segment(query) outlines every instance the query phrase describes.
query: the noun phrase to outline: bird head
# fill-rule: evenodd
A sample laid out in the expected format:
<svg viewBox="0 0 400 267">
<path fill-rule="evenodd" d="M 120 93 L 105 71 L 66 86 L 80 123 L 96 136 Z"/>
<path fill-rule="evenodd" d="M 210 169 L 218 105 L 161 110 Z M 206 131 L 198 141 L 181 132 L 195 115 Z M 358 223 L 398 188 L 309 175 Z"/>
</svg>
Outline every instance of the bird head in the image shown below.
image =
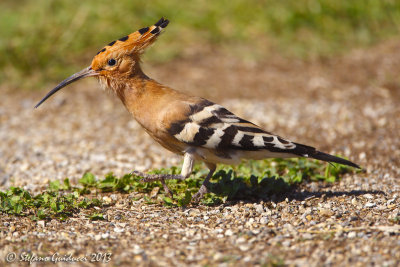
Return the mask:
<svg viewBox="0 0 400 267">
<path fill-rule="evenodd" d="M 102 84 L 107 87 L 113 87 L 113 81 L 131 77 L 132 77 L 142 72 L 139 65 L 140 57 L 144 50 L 154 42 L 162 31 L 168 24 L 169 20 L 162 18 L 152 26 L 143 28 L 137 31 L 119 39 L 111 42 L 98 52 L 94 57 L 90 66 L 72 75 L 64 80 L 48 93 L 34 108 L 38 107 L 51 96 L 61 89 L 70 84 L 83 78 L 93 76 L 97 77 Z"/>
</svg>

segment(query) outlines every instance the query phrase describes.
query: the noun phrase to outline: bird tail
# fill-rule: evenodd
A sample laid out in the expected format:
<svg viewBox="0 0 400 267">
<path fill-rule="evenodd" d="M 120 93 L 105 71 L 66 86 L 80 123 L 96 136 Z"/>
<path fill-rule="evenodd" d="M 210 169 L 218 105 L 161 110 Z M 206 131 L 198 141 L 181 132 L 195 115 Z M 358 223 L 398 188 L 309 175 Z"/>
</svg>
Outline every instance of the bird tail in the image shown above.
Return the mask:
<svg viewBox="0 0 400 267">
<path fill-rule="evenodd" d="M 308 155 L 311 157 L 315 159 L 316 159 L 328 162 L 333 162 L 361 169 L 362 168 L 358 165 L 348 160 L 335 156 L 319 151 L 316 150 L 312 155 Z"/>
<path fill-rule="evenodd" d="M 358 165 L 348 160 L 335 156 L 319 151 L 312 147 L 296 143 L 296 149 L 294 150 L 299 150 L 302 152 L 298 153 L 294 153 L 300 156 L 317 159 L 320 160 L 328 162 L 332 162 L 342 164 L 360 169 L 362 168 Z"/>
</svg>

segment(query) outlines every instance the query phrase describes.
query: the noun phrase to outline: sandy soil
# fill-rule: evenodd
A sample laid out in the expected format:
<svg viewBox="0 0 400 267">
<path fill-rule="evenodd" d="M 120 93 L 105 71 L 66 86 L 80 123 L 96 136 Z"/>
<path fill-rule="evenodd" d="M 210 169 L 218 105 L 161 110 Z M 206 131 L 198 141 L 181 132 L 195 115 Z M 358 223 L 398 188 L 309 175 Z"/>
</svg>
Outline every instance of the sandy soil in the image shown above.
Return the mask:
<svg viewBox="0 0 400 267">
<path fill-rule="evenodd" d="M 182 209 L 145 204 L 142 200 L 135 201 L 135 195 L 106 195 L 114 204 L 102 210 L 107 214 L 107 221 L 93 222 L 79 214 L 66 222 L 50 221 L 34 222 L 29 219 L 2 215 L 0 229 L 0 261 L 3 265 L 7 254 L 14 251 L 18 257 L 24 253 L 46 256 L 71 254 L 76 257 L 86 257 L 82 265 L 91 265 L 90 259 L 93 253 L 111 253 L 111 264 L 124 266 L 133 263 L 144 266 L 199 265 L 240 266 L 244 264 L 263 265 L 283 263 L 296 266 L 397 266 L 400 262 L 400 137 L 400 79 L 400 46 L 398 41 L 389 41 L 376 47 L 354 51 L 335 59 L 307 61 L 296 61 L 273 56 L 258 64 L 242 62 L 217 52 L 196 55 L 163 65 L 145 65 L 145 70 L 149 76 L 174 88 L 205 97 L 222 104 L 238 115 L 250 120 L 268 130 L 295 141 L 315 146 L 324 151 L 345 155 L 365 169 L 364 173 L 346 175 L 335 184 L 313 183 L 304 184 L 294 192 L 283 195 L 272 195 L 267 202 L 229 202 L 217 207 L 195 206 Z M 61 92 L 36 111 L 34 105 L 46 92 L 12 91 L 4 85 L 0 87 L 3 102 L 0 106 L 0 182 L 3 190 L 11 186 L 22 186 L 33 192 L 40 190 L 48 181 L 68 177 L 75 180 L 88 170 L 100 177 L 111 171 L 119 175 L 129 172 L 132 168 L 143 170 L 179 164 L 181 159 L 166 151 L 151 140 L 125 110 L 117 99 L 100 91 L 95 81 L 82 81 Z"/>
</svg>

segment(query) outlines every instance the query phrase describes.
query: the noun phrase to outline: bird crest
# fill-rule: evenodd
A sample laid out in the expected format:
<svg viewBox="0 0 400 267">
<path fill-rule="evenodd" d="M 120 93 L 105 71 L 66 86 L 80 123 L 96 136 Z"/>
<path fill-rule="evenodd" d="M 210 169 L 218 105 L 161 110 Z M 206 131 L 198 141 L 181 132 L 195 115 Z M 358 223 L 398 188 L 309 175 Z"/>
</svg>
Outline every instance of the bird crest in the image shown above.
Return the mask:
<svg viewBox="0 0 400 267">
<path fill-rule="evenodd" d="M 98 52 L 94 58 L 91 65 L 92 69 L 98 69 L 104 65 L 104 61 L 114 58 L 122 54 L 128 54 L 134 56 L 138 56 L 143 53 L 145 49 L 151 45 L 157 38 L 165 27 L 169 24 L 169 20 L 162 18 L 158 22 L 151 26 L 142 28 L 132 33 L 117 40 L 112 41 Z"/>
</svg>

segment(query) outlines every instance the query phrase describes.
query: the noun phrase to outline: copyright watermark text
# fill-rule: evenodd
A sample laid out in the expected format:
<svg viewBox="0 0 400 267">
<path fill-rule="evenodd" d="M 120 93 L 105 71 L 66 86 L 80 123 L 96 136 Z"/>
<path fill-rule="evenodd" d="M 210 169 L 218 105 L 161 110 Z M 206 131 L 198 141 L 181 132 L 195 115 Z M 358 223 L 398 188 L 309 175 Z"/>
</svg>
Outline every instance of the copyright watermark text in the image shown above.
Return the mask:
<svg viewBox="0 0 400 267">
<path fill-rule="evenodd" d="M 18 255 L 17 253 L 13 252 L 8 252 L 5 258 L 6 262 L 29 262 L 29 264 L 40 262 L 53 262 L 51 263 L 66 262 L 76 263 L 79 262 L 90 262 L 97 263 L 95 262 L 107 263 L 111 261 L 112 253 L 91 253 L 87 255 L 81 256 L 73 256 L 72 254 L 68 254 L 62 255 L 57 252 L 51 255 L 47 256 L 38 255 L 34 253 L 30 253 L 24 252 Z"/>
</svg>

